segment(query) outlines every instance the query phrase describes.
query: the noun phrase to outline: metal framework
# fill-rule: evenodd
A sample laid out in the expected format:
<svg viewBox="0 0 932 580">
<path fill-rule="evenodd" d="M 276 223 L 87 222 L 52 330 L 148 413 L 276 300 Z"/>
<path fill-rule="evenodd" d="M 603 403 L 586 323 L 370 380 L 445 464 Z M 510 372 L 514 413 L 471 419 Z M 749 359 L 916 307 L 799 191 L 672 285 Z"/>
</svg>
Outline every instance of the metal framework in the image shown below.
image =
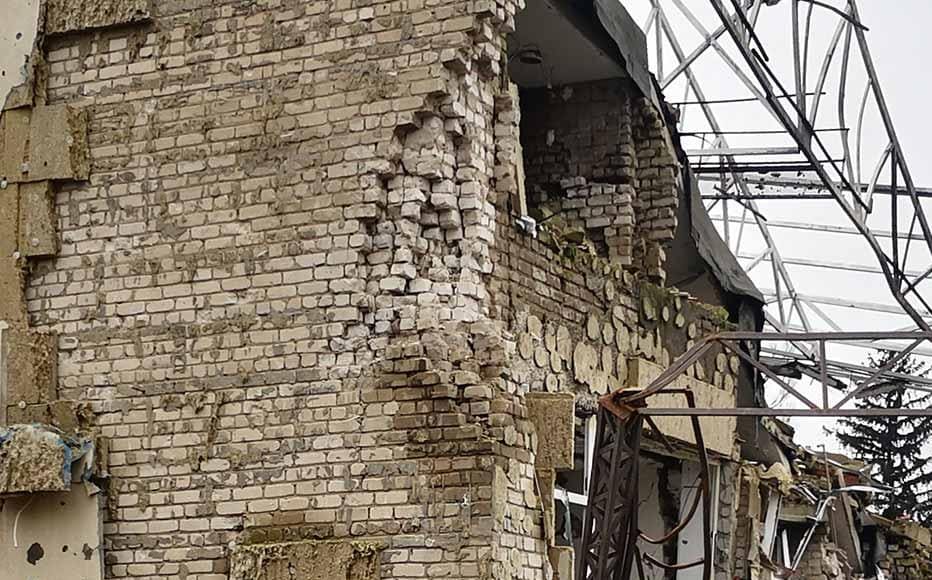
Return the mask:
<svg viewBox="0 0 932 580">
<path fill-rule="evenodd" d="M 712 572 L 711 500 L 708 458 L 699 421 L 702 416 L 797 416 L 820 417 L 860 416 L 932 416 L 932 409 L 874 409 L 852 406 L 851 402 L 894 389 L 912 389 L 932 391 L 932 379 L 902 375 L 892 369 L 919 346 L 932 341 L 932 332 L 908 332 L 778 333 L 726 332 L 703 339 L 690 348 L 649 385 L 642 389 L 619 390 L 602 397 L 600 404 L 589 500 L 584 520 L 581 550 L 577 558 L 576 578 L 591 580 L 628 579 L 636 569 L 639 578 L 645 578 L 643 567 L 645 562 L 666 570 L 679 570 L 701 566 L 703 580 L 710 580 Z M 699 493 L 682 521 L 661 538 L 649 538 L 638 529 L 638 470 L 643 426 L 646 421 L 660 435 L 651 417 L 671 415 L 690 417 L 700 468 Z M 675 380 L 709 353 L 736 355 L 752 373 L 754 382 L 771 381 L 799 403 L 801 407 L 768 408 L 764 407 L 698 408 L 692 391 L 670 387 Z M 674 541 L 696 513 L 702 502 L 704 557 L 696 561 L 680 563 L 663 562 L 640 552 L 638 541 L 659 544 Z M 829 343 L 876 340 L 905 342 L 899 353 L 877 368 L 829 362 L 826 353 Z M 815 365 L 799 369 L 799 373 L 817 377 L 821 387 L 815 395 L 802 392 L 788 382 L 786 367 L 800 364 L 797 356 L 771 348 L 770 344 L 807 345 L 820 355 Z M 675 408 L 651 407 L 650 400 L 659 393 L 683 395 L 686 400 L 686 406 Z M 831 395 L 833 391 L 841 393 L 840 399 Z"/>
<path fill-rule="evenodd" d="M 922 205 L 932 192 L 915 186 L 881 90 L 856 0 L 710 0 L 701 3 L 682 0 L 642 0 L 650 5 L 644 29 L 651 40 L 656 73 L 665 94 L 682 87 L 679 120 L 680 139 L 701 147 L 686 150 L 713 219 L 717 219 L 724 238 L 745 269 L 756 275 L 766 263 L 771 271 L 766 318 L 775 333 L 727 332 L 698 341 L 646 388 L 612 392 L 600 401 L 589 501 L 575 578 L 591 580 L 629 579 L 634 571 L 643 579 L 645 562 L 669 571 L 702 566 L 703 580 L 712 578 L 711 511 L 708 462 L 699 417 L 730 416 L 932 416 L 932 409 L 873 409 L 855 402 L 897 388 L 932 392 L 932 380 L 894 373 L 896 364 L 911 354 L 932 354 L 932 309 L 924 291 L 932 287 L 932 233 Z M 638 464 L 644 423 L 657 433 L 652 416 L 689 416 L 701 468 L 700 491 L 683 521 L 662 538 L 648 538 L 638 529 Z M 741 359 L 743 379 L 772 386 L 784 395 L 779 406 L 768 407 L 698 408 L 691 392 L 670 386 L 704 356 L 721 353 Z M 874 263 L 783 253 L 774 230 L 830 235 L 839 240 L 858 241 Z M 798 290 L 808 282 L 791 275 L 790 268 L 813 268 L 823 273 L 868 275 L 882 278 L 893 300 L 889 303 L 847 297 L 846 289 L 828 290 L 824 274 L 819 289 Z M 640 552 L 639 542 L 658 544 L 675 541 L 702 504 L 704 557 L 694 562 L 661 562 Z M 889 332 L 851 332 L 824 307 L 856 309 L 863 313 L 900 319 Z M 837 344 L 898 351 L 878 369 L 831 359 L 829 350 Z M 807 209 L 807 219 L 768 219 L 767 210 L 791 201 L 794 209 L 812 204 L 833 215 L 815 215 Z M 687 404 L 677 409 L 650 405 L 658 393 L 684 395 Z M 711 85 L 743 88 L 744 94 L 720 96 L 705 92 Z M 719 78 L 704 78 L 711 60 L 718 65 Z M 749 118 L 769 125 L 748 130 Z M 700 40 L 689 49 L 684 48 L 690 36 Z M 775 33 L 778 41 L 767 46 L 768 33 Z M 817 333 L 816 323 L 831 331 Z M 792 384 L 794 377 L 811 381 Z M 748 227 L 757 227 L 754 241 Z"/>
<path fill-rule="evenodd" d="M 709 0 L 703 4 L 678 0 L 643 0 L 651 5 L 645 26 L 661 88 L 668 92 L 682 88 L 684 97 L 679 104 L 682 139 L 702 148 L 686 149 L 703 189 L 703 195 L 727 242 L 746 269 L 760 279 L 760 268 L 770 265 L 768 321 L 777 331 L 845 330 L 851 317 L 833 316 L 829 309 L 848 305 L 815 300 L 813 296 L 825 293 L 825 274 L 843 271 L 880 277 L 893 299 L 890 303 L 868 302 L 871 310 L 893 320 L 891 327 L 930 330 L 930 300 L 925 296 L 932 270 L 932 233 L 921 201 L 932 196 L 932 191 L 915 186 L 880 87 L 856 0 Z M 776 229 L 833 235 L 838 252 L 872 255 L 873 264 L 783 254 Z M 803 213 L 809 200 L 829 200 L 831 204 L 809 223 L 791 220 L 770 221 L 767 214 L 778 203 L 795 202 Z M 706 88 L 723 84 L 709 72 L 735 81 L 727 84 L 744 92 L 729 98 L 710 98 Z M 798 276 L 799 267 L 814 268 L 823 275 Z M 748 130 L 748 117 L 767 124 L 765 128 Z M 815 278 L 821 283 L 819 290 L 799 291 Z M 689 38 L 700 38 L 690 50 L 683 46 Z M 733 119 L 743 120 L 737 127 L 725 126 Z M 812 351 L 799 353 L 810 359 L 819 355 Z M 843 218 L 850 226 L 836 224 Z"/>
<path fill-rule="evenodd" d="M 577 556 L 577 569 L 574 577 L 584 580 L 628 579 L 636 569 L 641 580 L 645 578 L 643 566 L 645 562 L 668 571 L 684 570 L 701 566 L 704 580 L 710 580 L 712 569 L 712 504 L 709 482 L 709 465 L 698 417 L 690 417 L 700 459 L 700 474 L 698 491 L 685 518 L 660 538 L 651 538 L 638 528 L 639 487 L 638 478 L 641 436 L 644 421 L 653 422 L 649 418 L 622 404 L 611 406 L 603 402 L 598 413 L 597 432 L 589 501 L 584 517 L 581 551 Z M 694 516 L 702 504 L 704 557 L 693 562 L 681 563 L 666 563 L 639 551 L 637 541 L 658 545 L 673 542 Z M 689 408 L 695 408 L 694 394 L 690 391 L 673 389 L 664 392 L 684 395 Z"/>
</svg>

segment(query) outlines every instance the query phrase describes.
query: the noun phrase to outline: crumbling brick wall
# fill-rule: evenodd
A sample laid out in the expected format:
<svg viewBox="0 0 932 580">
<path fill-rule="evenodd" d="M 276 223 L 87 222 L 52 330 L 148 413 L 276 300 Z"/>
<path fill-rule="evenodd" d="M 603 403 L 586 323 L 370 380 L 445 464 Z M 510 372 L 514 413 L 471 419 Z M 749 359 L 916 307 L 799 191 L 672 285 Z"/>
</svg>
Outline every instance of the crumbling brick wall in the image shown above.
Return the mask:
<svg viewBox="0 0 932 580">
<path fill-rule="evenodd" d="M 736 537 L 739 527 L 738 516 L 738 504 L 741 487 L 739 463 L 724 460 L 720 465 L 719 472 L 719 485 L 717 527 L 714 543 L 714 562 L 715 580 L 730 580 L 734 578 L 737 561 L 735 557 L 736 543 Z"/>
<path fill-rule="evenodd" d="M 660 287 L 645 285 L 636 272 L 663 279 L 658 270 L 628 271 L 615 256 L 582 255 L 577 259 L 548 243 L 518 233 L 502 202 L 523 184 L 516 147 L 520 115 L 500 63 L 519 0 L 368 2 L 144 2 L 113 10 L 95 10 L 107 3 L 85 0 L 82 19 L 52 18 L 44 43 L 36 98 L 54 105 L 79 102 L 87 112 L 89 175 L 55 189 L 61 251 L 36 263 L 25 281 L 30 325 L 59 334 L 59 396 L 87 402 L 95 430 L 110 442 L 108 505 L 105 526 L 107 577 L 226 579 L 236 555 L 326 550 L 324 561 L 344 561 L 357 541 L 377 547 L 380 578 L 541 579 L 548 575 L 545 499 L 535 465 L 537 438 L 524 397 L 533 390 L 572 393 L 586 399 L 623 383 L 629 355 L 664 364 L 723 323 L 720 316 Z M 644 121 L 636 171 L 634 189 L 644 186 L 641 255 L 662 241 L 667 198 L 669 152 L 660 152 L 662 127 Z M 735 388 L 732 364 L 711 354 L 688 371 L 725 389 Z M 375 552 L 364 549 L 366 575 Z"/>
<path fill-rule="evenodd" d="M 521 139 L 525 166 L 528 207 L 540 220 L 564 223 L 587 234 L 601 254 L 614 261 L 661 282 L 664 278 L 665 247 L 675 234 L 678 197 L 676 159 L 664 120 L 650 100 L 642 97 L 630 81 L 617 79 L 521 91 Z"/>
<path fill-rule="evenodd" d="M 510 562 L 533 578 L 541 563 L 524 561 L 492 538 L 491 461 L 530 446 L 525 439 L 496 442 L 484 434 L 494 392 L 505 415 L 515 413 L 497 381 L 504 360 L 499 327 L 487 318 L 488 298 L 482 277 L 488 273 L 495 210 L 489 199 L 494 155 L 492 127 L 504 39 L 518 5 L 514 2 L 288 2 L 183 2 L 153 4 L 148 18 L 120 27 L 81 28 L 46 39 L 49 103 L 81 102 L 88 109 L 91 171 L 87 182 L 60 190 L 56 199 L 62 240 L 61 254 L 39 265 L 28 281 L 29 310 L 36 326 L 58 330 L 72 348 L 60 353 L 61 390 L 90 404 L 98 430 L 112 442 L 110 504 L 106 527 L 107 577 L 226 577 L 229 545 L 246 529 L 296 541 L 388 538 L 380 563 L 382 577 L 499 577 L 500 562 Z"/>
<path fill-rule="evenodd" d="M 607 80 L 567 85 L 560 87 L 521 90 L 522 113 L 521 136 L 524 151 L 528 189 L 538 196 L 559 185 L 562 179 L 577 177 L 596 182 L 634 185 L 636 180 L 637 154 L 633 133 L 633 111 L 638 92 L 629 80 Z M 539 202 L 544 200 L 538 198 L 531 201 Z"/>
</svg>

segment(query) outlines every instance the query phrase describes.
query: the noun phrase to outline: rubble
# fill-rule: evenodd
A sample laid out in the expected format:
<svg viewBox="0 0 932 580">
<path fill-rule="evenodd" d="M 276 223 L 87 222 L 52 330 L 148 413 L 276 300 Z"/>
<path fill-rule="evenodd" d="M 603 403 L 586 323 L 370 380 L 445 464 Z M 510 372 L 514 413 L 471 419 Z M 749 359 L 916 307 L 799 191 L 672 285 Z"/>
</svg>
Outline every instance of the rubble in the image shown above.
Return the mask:
<svg viewBox="0 0 932 580">
<path fill-rule="evenodd" d="M 43 492 L 57 492 L 70 490 L 72 482 L 72 466 L 77 462 L 93 455 L 93 444 L 90 440 L 73 439 L 65 436 L 57 430 L 28 425 L 17 425 L 6 428 L 0 428 L 0 497 L 19 494 Z M 85 472 L 81 471 L 76 476 L 83 477 Z"/>
</svg>

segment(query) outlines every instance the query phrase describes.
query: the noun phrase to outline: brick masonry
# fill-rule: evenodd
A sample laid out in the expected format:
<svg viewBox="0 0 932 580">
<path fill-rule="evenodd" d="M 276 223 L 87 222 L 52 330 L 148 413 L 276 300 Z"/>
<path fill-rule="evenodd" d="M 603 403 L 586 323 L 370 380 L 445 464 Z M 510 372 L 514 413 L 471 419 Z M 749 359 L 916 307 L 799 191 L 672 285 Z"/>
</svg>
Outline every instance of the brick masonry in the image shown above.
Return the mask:
<svg viewBox="0 0 932 580">
<path fill-rule="evenodd" d="M 86 0 L 86 22 L 74 31 L 55 18 L 44 37 L 40 101 L 77 107 L 86 115 L 89 175 L 53 183 L 59 246 L 24 269 L 29 327 L 59 336 L 57 398 L 87 405 L 88 428 L 108 442 L 109 485 L 104 523 L 106 577 L 217 580 L 237 575 L 230 560 L 251 571 L 250 554 L 319 554 L 325 562 L 344 561 L 368 574 L 376 552 L 380 578 L 551 578 L 546 516 L 547 474 L 534 469 L 537 437 L 525 400 L 530 392 L 565 392 L 588 398 L 624 384 L 629 356 L 666 364 L 700 337 L 723 327 L 721 314 L 652 283 L 663 283 L 664 246 L 675 230 L 675 162 L 660 116 L 628 86 L 575 86 L 572 93 L 619 104 L 611 126 L 590 126 L 592 138 L 620 137 L 603 168 L 604 149 L 582 152 L 574 135 L 559 142 L 579 157 L 560 169 L 542 167 L 547 156 L 521 144 L 521 95 L 503 76 L 505 42 L 521 4 L 512 0 L 295 1 L 181 0 L 144 4 L 129 11 Z M 585 248 L 556 231 L 535 240 L 514 228 L 527 167 L 530 184 L 542 173 L 588 187 L 577 220 L 596 219 L 599 195 L 625 195 L 622 223 L 585 222 L 588 236 L 601 227 L 605 247 Z M 714 352 L 688 372 L 721 388 L 734 389 L 736 363 Z"/>
</svg>

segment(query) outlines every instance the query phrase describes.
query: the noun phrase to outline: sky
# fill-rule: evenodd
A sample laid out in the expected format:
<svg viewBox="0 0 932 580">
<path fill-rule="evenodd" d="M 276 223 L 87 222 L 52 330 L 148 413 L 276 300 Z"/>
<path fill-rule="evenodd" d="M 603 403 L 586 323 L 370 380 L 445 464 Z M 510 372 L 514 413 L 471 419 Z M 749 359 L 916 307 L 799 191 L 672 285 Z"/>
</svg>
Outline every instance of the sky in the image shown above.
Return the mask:
<svg viewBox="0 0 932 580">
<path fill-rule="evenodd" d="M 929 143 L 932 125 L 928 104 L 932 101 L 932 77 L 917 70 L 925 55 L 932 54 L 932 3 L 928 0 L 859 0 L 858 5 L 873 60 L 893 123 L 916 186 L 932 186 L 932 147 Z M 770 226 L 771 232 L 784 259 L 829 261 L 859 268 L 876 266 L 877 258 L 859 236 L 804 232 Z M 865 272 L 830 270 L 790 263 L 787 267 L 798 292 L 815 296 L 896 305 L 883 277 Z M 790 91 L 794 87 L 791 1 L 784 0 L 775 7 L 763 7 L 757 29 L 773 70 Z M 783 200 L 758 203 L 758 209 L 770 220 L 849 227 L 853 225 L 834 200 Z M 692 66 L 708 100 L 741 98 L 751 96 L 719 54 L 709 48 Z M 820 309 L 844 330 L 898 330 L 911 322 L 907 317 L 823 304 Z M 759 103 L 711 105 L 724 130 L 773 130 L 781 127 Z M 861 144 L 862 180 L 867 182 L 888 141 L 879 115 L 869 99 L 865 110 Z M 811 32 L 808 87 L 811 91 L 839 18 L 830 12 L 814 6 Z M 687 93 L 683 75 L 664 90 L 667 101 L 679 104 L 686 119 L 681 130 L 697 131 L 710 129 L 692 91 Z M 867 78 L 862 68 L 853 63 L 848 72 L 845 112 L 849 143 L 853 143 L 861 98 Z M 673 0 L 660 0 L 684 53 L 689 55 L 703 38 Z M 795 419 L 788 421 L 797 428 L 797 441 L 815 447 L 826 444 L 829 449 L 840 450 L 833 438 L 824 436 L 823 427 L 834 427 L 832 420 Z M 837 111 L 839 66 L 832 64 L 816 128 L 840 127 Z M 736 242 L 737 228 L 729 231 L 732 249 L 746 264 L 766 247 L 755 225 L 745 227 L 740 248 Z M 730 148 L 796 145 L 785 135 L 728 136 Z M 702 26 L 713 31 L 720 21 L 707 0 L 679 0 Z M 892 224 L 890 198 L 877 196 L 867 223 L 873 230 L 889 230 Z M 829 358 L 855 363 L 863 363 L 870 351 L 860 348 L 830 345 Z M 762 261 L 750 272 L 753 280 L 765 293 L 775 286 L 770 262 Z M 906 269 L 922 271 L 932 263 L 928 248 L 915 244 Z M 623 0 L 637 22 L 644 25 L 650 11 L 650 0 Z M 843 132 L 820 132 L 832 156 L 840 157 Z M 663 41 L 664 74 L 669 74 L 677 64 L 671 42 Z M 813 311 L 805 309 L 813 330 L 831 330 L 830 326 Z M 723 51 L 740 64 L 742 59 L 726 34 L 720 41 Z M 654 32 L 647 33 L 653 71 L 659 70 Z M 908 229 L 910 214 L 907 203 L 898 204 L 900 227 Z M 742 207 L 729 201 L 729 216 L 734 220 L 741 217 Z M 698 138 L 683 140 L 686 150 L 704 147 Z M 755 161 L 790 160 L 793 156 L 742 159 Z M 712 216 L 722 218 L 722 203 L 710 209 Z M 919 286 L 932 299 L 932 283 Z M 932 216 L 932 200 L 927 200 L 926 214 Z M 832 0 L 831 4 L 842 8 L 844 0 Z M 889 253 L 889 239 L 879 239 Z M 888 172 L 878 181 L 890 183 Z M 801 325 L 798 317 L 789 324 Z"/>
</svg>

